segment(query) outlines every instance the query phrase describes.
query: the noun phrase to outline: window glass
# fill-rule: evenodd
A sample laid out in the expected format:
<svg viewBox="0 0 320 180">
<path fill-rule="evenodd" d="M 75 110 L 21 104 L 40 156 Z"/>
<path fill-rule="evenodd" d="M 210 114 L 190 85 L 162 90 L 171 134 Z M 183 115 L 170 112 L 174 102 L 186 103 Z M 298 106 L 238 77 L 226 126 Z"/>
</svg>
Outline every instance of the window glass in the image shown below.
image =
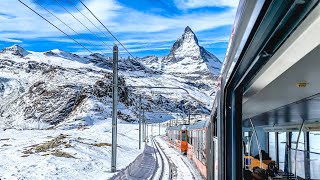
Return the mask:
<svg viewBox="0 0 320 180">
<path fill-rule="evenodd" d="M 320 153 L 320 131 L 312 131 L 309 133 L 310 145 L 310 150 L 311 152 Z"/>
<path fill-rule="evenodd" d="M 284 170 L 285 157 L 286 141 L 286 133 L 284 132 L 280 132 L 278 133 L 279 143 L 278 145 L 279 149 L 279 169 Z"/>
<path fill-rule="evenodd" d="M 292 132 L 292 138 L 291 147 L 294 149 L 296 149 L 297 139 L 298 141 L 298 136 L 299 132 Z M 304 134 L 305 133 L 301 132 L 298 145 L 298 149 L 300 150 L 304 150 Z"/>
<path fill-rule="evenodd" d="M 270 156 L 272 160 L 276 160 L 276 145 L 275 136 L 275 132 L 269 132 L 269 156 Z"/>
<path fill-rule="evenodd" d="M 305 159 L 304 161 L 305 154 L 303 150 L 299 150 L 295 151 L 295 149 L 291 149 L 291 162 L 292 172 L 295 173 L 295 165 L 296 167 L 296 172 L 297 176 L 302 177 L 300 178 L 305 178 L 305 164 L 304 166 Z"/>
<path fill-rule="evenodd" d="M 320 177 L 320 172 L 318 168 L 320 167 L 320 131 L 312 131 L 309 133 L 310 147 L 310 168 L 311 172 L 310 173 L 311 177 L 310 178 L 312 179 L 316 179 Z"/>
<path fill-rule="evenodd" d="M 186 141 L 186 131 L 182 131 L 182 141 Z"/>
</svg>

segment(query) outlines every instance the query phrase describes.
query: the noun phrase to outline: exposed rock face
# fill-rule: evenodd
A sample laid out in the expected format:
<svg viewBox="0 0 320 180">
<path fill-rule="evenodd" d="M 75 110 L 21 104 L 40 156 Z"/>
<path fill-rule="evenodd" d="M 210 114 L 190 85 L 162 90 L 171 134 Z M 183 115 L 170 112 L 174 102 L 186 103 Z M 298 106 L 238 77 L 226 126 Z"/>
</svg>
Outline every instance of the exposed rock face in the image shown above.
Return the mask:
<svg viewBox="0 0 320 180">
<path fill-rule="evenodd" d="M 191 29 L 191 28 L 187 26 L 184 32 L 180 38 L 176 41 L 171 49 L 169 54 L 164 60 L 169 66 L 167 69 L 170 71 L 177 68 L 177 65 L 181 67 L 177 70 L 182 73 L 187 73 L 206 72 L 210 72 L 211 74 L 218 75 L 221 69 L 222 63 L 218 58 L 208 51 L 203 48 L 203 47 L 199 45 L 198 40 L 195 34 Z M 169 65 L 174 65 L 171 69 Z"/>
<path fill-rule="evenodd" d="M 0 54 L 0 128 L 20 128 L 24 129 L 37 128 L 55 128 L 59 127 L 72 128 L 84 125 L 89 125 L 101 120 L 111 117 L 112 103 L 112 58 L 99 54 L 92 54 L 88 56 L 81 57 L 75 54 L 56 49 L 43 53 L 27 51 L 16 45 L 5 49 Z M 146 117 L 151 122 L 165 121 L 173 117 L 174 113 L 184 117 L 191 109 L 191 113 L 209 114 L 213 98 L 209 95 L 215 89 L 217 70 L 221 67 L 221 63 L 216 57 L 199 45 L 197 37 L 188 26 L 182 35 L 174 44 L 168 56 L 164 57 L 150 56 L 144 58 L 126 59 L 119 57 L 119 86 L 119 107 L 118 118 L 129 122 L 136 121 L 139 113 L 139 95 L 143 96 L 143 106 L 146 112 Z M 125 85 L 136 86 L 150 86 L 181 87 L 187 90 L 189 94 L 181 90 L 129 88 Z M 160 115 L 152 112 L 166 112 Z"/>
<path fill-rule="evenodd" d="M 98 75 L 102 73 L 91 70 L 78 70 L 59 67 L 31 61 L 24 63 L 18 63 L 8 60 L 2 60 L 0 63 L 0 70 L 5 74 L 10 74 L 15 71 L 22 78 L 0 77 L 0 127 L 13 128 L 39 128 L 36 126 L 41 126 L 49 127 L 54 126 L 66 120 L 71 119 L 80 118 L 75 112 L 79 109 L 85 110 L 83 106 L 88 106 L 88 101 L 96 100 L 102 102 L 111 98 L 112 92 L 112 73 L 103 72 L 104 76 Z M 128 89 L 120 87 L 119 91 L 120 103 L 129 104 L 128 93 Z M 123 77 L 119 77 L 119 85 L 125 86 L 125 81 Z M 102 109 L 91 109 L 92 112 L 97 111 L 98 113 Z"/>
</svg>

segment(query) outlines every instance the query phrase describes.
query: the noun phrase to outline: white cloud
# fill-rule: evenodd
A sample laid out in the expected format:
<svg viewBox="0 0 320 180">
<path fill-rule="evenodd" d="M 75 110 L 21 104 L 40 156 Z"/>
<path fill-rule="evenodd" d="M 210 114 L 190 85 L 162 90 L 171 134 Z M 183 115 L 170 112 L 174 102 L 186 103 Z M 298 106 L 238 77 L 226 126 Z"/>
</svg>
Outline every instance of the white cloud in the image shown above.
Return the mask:
<svg viewBox="0 0 320 180">
<path fill-rule="evenodd" d="M 23 43 L 21 42 L 23 41 L 14 39 L 6 38 L 1 38 L 0 36 L 0 41 L 10 42 L 17 43 Z"/>
<path fill-rule="evenodd" d="M 232 25 L 234 20 L 236 9 L 232 8 L 222 12 L 201 12 L 170 17 L 146 13 L 125 7 L 123 7 L 114 0 L 86 0 L 84 2 L 93 12 L 122 42 L 128 46 L 132 52 L 137 52 L 147 50 L 166 49 L 170 49 L 168 42 L 176 40 L 182 34 L 183 30 L 186 26 L 190 26 L 195 33 L 227 25 Z M 35 14 L 17 1 L 7 0 L 0 0 L 0 41 L 20 43 L 25 40 L 45 40 L 70 43 L 71 40 Z M 236 0 L 231 1 L 217 0 L 176 0 L 177 6 L 183 6 L 187 9 L 208 6 L 227 6 L 234 7 L 237 5 Z M 53 13 L 60 18 L 73 28 L 79 33 L 89 33 L 87 29 L 83 27 L 71 16 L 62 9 L 57 6 L 60 10 Z M 34 4 L 33 0 L 22 0 L 27 4 L 69 34 L 74 35 L 75 33 L 70 30 L 40 7 Z M 88 26 L 91 30 L 100 33 L 92 24 L 73 8 L 71 6 L 70 9 L 76 17 Z M 78 4 L 78 8 L 103 31 L 107 33 L 102 27 L 81 4 Z M 100 46 L 96 49 L 104 48 L 98 40 L 92 35 L 88 35 L 87 39 L 92 41 L 92 43 Z M 211 44 L 216 41 L 223 41 L 220 39 L 208 39 L 204 41 L 201 41 L 202 45 Z M 78 42 L 85 43 L 84 37 L 80 37 Z M 110 36 L 104 41 L 110 41 Z"/>
<path fill-rule="evenodd" d="M 186 9 L 191 9 L 205 7 L 237 7 L 239 2 L 239 0 L 174 0 L 175 3 L 178 8 L 181 9 L 185 10 Z"/>
</svg>

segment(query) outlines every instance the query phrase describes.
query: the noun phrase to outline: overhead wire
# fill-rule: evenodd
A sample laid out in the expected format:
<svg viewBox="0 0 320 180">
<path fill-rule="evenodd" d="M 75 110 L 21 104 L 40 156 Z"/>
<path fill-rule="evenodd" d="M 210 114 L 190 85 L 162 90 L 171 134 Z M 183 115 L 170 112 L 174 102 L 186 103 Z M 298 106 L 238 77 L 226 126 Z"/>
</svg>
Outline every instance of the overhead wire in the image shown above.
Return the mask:
<svg viewBox="0 0 320 180">
<path fill-rule="evenodd" d="M 68 0 L 69 4 L 71 4 L 81 15 L 82 13 L 82 16 L 86 18 L 94 27 L 95 25 L 95 28 L 99 30 L 107 39 L 109 37 L 98 27 L 96 26 L 98 25 L 96 25 L 82 12 L 81 11 L 78 7 L 77 9 L 77 6 L 71 1 L 73 0 Z M 112 40 L 111 42 L 114 44 L 115 44 Z"/>
<path fill-rule="evenodd" d="M 113 38 L 119 43 L 132 58 L 135 59 L 134 57 L 123 44 L 119 41 L 107 27 L 102 23 L 90 9 L 81 1 L 83 0 L 79 0 L 80 3 L 90 12 L 92 16 L 94 16 L 95 19 L 104 27 Z"/>
<path fill-rule="evenodd" d="M 29 6 L 20 0 L 18 0 L 18 1 L 32 11 L 40 17 L 46 21 L 61 32 L 71 39 L 86 50 L 91 53 L 94 53 L 75 39 L 66 33 L 62 30 L 47 19 L 43 16 L 37 12 Z"/>
<path fill-rule="evenodd" d="M 35 0 L 34 2 L 41 7 L 46 11 L 49 13 L 62 23 L 74 32 L 75 34 L 80 36 L 80 34 L 74 30 L 74 29 L 64 22 L 58 17 L 55 15 L 50 11 L 38 2 L 38 0 Z M 85 39 L 86 42 L 92 46 L 96 46 L 97 48 L 97 45 L 95 45 L 89 41 L 90 40 Z M 103 54 L 104 54 L 101 50 L 100 52 Z"/>
<path fill-rule="evenodd" d="M 112 51 L 113 49 L 102 40 L 100 39 L 102 38 L 98 37 L 98 35 L 92 31 L 85 25 L 76 17 L 68 10 L 57 0 L 54 0 L 57 4 L 67 12 L 75 19 L 84 27 L 90 32 L 99 40 L 104 44 Z"/>
</svg>

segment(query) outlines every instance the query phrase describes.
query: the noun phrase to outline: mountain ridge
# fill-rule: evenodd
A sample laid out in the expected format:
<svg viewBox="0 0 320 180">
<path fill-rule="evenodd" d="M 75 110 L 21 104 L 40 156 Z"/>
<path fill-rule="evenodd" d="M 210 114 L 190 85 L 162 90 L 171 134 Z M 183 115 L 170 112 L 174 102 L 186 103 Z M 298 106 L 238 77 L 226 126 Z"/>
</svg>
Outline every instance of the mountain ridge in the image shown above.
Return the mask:
<svg viewBox="0 0 320 180">
<path fill-rule="evenodd" d="M 93 54 L 86 56 L 81 56 L 61 50 L 52 50 L 45 52 L 37 52 L 27 51 L 18 45 L 14 45 L 0 52 L 0 97 L 0 128 L 20 128 L 24 129 L 33 128 L 74 128 L 81 126 L 91 125 L 111 116 L 111 108 L 112 58 L 99 54 Z M 148 89 L 119 88 L 119 119 L 129 122 L 137 121 L 139 96 L 143 95 L 143 101 L 146 113 L 146 118 L 154 122 L 161 122 L 181 116 L 185 117 L 189 111 L 206 115 L 210 114 L 211 105 L 214 97 L 210 96 L 217 82 L 214 75 L 208 70 L 208 66 L 204 59 L 193 59 L 187 56 L 176 62 L 167 62 L 164 57 L 150 56 L 145 58 L 129 59 L 119 58 L 119 83 L 123 86 L 155 86 L 180 87 L 187 90 L 188 94 L 183 91 L 163 89 L 152 90 Z M 160 111 L 167 113 L 164 114 L 151 113 Z M 186 33 L 193 33 L 189 27 Z M 201 53 L 201 49 L 199 45 L 196 49 Z M 210 54 L 202 53 L 210 58 Z"/>
</svg>

